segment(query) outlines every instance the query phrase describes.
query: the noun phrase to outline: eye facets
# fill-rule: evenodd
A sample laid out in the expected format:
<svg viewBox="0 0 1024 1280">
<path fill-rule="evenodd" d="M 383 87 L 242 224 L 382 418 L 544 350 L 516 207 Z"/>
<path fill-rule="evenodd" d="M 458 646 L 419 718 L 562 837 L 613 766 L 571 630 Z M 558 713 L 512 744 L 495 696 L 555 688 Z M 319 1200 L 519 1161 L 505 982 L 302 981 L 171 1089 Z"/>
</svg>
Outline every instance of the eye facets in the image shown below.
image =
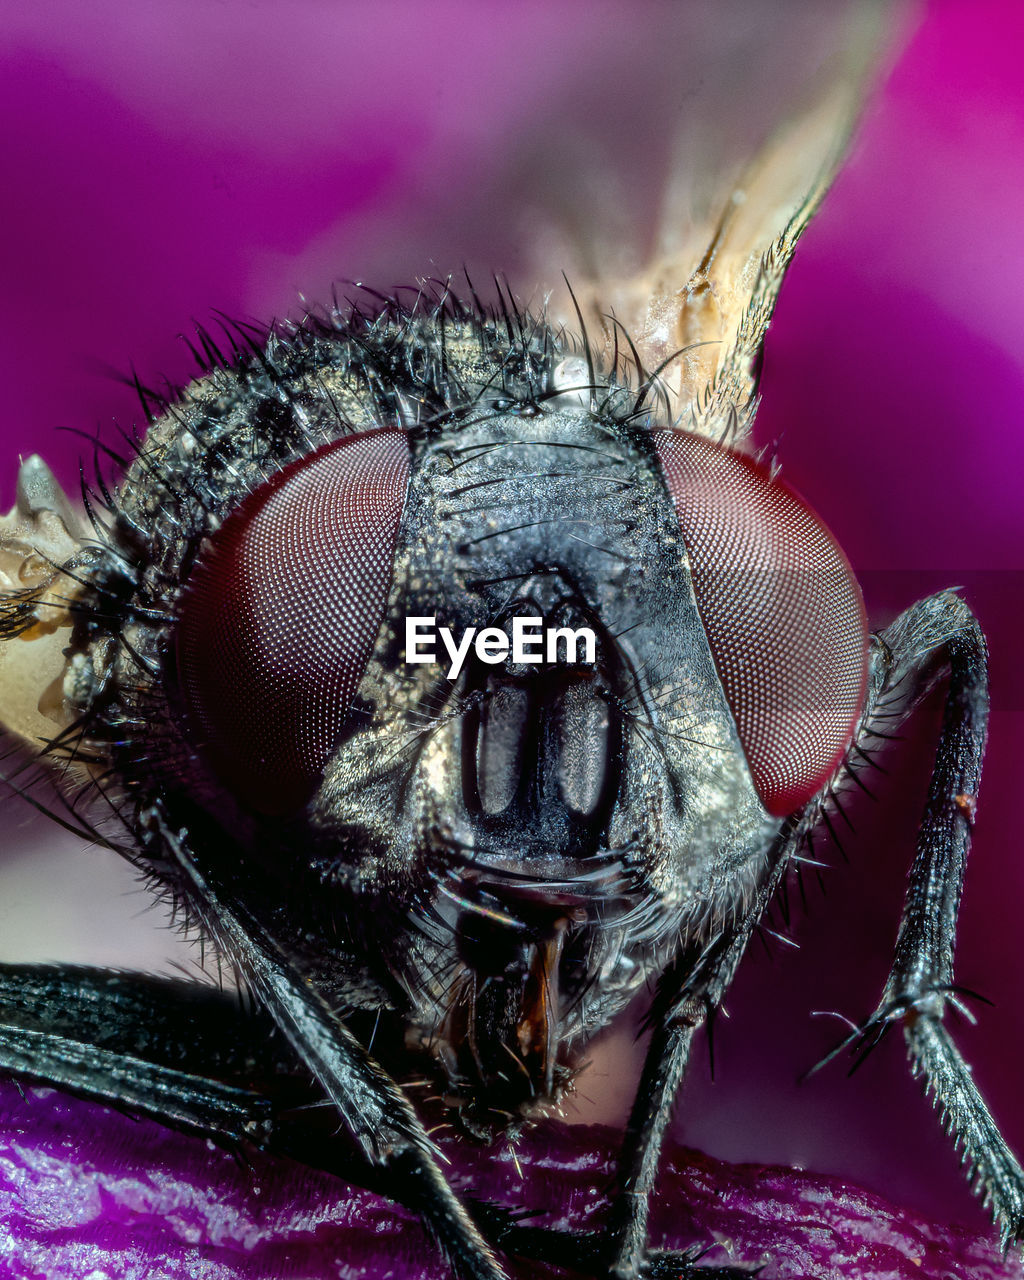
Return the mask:
<svg viewBox="0 0 1024 1280">
<path fill-rule="evenodd" d="M 409 450 L 404 432 L 388 429 L 341 438 L 286 467 L 242 502 L 214 535 L 192 574 L 178 620 L 176 651 L 179 688 L 198 744 L 215 772 L 243 804 L 265 814 L 285 814 L 305 801 L 337 741 L 382 621 L 393 569 L 394 544 L 409 477 Z"/>
<path fill-rule="evenodd" d="M 688 552 L 695 595 L 710 646 L 758 794 L 769 813 L 780 816 L 796 811 L 822 788 L 847 749 L 864 702 L 866 676 L 866 625 L 860 592 L 848 563 L 828 530 L 793 492 L 750 460 L 693 434 L 664 430 L 655 433 L 656 445 Z"/>
</svg>

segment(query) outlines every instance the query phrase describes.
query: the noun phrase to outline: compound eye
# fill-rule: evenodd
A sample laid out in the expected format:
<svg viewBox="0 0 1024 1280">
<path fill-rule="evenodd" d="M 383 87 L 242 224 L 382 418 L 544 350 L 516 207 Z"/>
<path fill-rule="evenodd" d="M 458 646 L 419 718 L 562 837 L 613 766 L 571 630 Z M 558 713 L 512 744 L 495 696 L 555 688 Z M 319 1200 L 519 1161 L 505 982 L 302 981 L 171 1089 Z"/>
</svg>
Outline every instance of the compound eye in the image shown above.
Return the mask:
<svg viewBox="0 0 1024 1280">
<path fill-rule="evenodd" d="M 386 428 L 344 438 L 290 464 L 247 497 L 206 542 L 193 571 L 179 612 L 176 641 L 177 677 L 186 715 L 204 756 L 224 784 L 244 804 L 263 814 L 285 814 L 307 801 L 337 744 L 384 617 L 393 568 L 395 542 L 411 469 L 406 434 Z"/>
<path fill-rule="evenodd" d="M 778 817 L 794 812 L 820 791 L 845 755 L 863 706 L 866 686 L 867 633 L 862 597 L 847 560 L 827 529 L 799 497 L 754 462 L 696 435 L 661 429 L 652 433 L 689 557 L 695 597 L 716 666 L 759 797 L 768 812 Z"/>
</svg>

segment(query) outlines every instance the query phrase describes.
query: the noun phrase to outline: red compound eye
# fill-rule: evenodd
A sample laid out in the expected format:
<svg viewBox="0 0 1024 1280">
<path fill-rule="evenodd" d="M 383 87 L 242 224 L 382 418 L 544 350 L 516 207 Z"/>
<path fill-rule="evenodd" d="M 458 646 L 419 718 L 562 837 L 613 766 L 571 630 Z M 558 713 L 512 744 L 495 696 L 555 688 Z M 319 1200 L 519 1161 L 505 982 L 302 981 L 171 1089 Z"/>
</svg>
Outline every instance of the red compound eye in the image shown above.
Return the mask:
<svg viewBox="0 0 1024 1280">
<path fill-rule="evenodd" d="M 177 664 L 182 695 L 206 756 L 221 779 L 243 803 L 264 814 L 284 814 L 306 801 L 337 743 L 383 619 L 393 569 L 394 547 L 411 467 L 405 433 L 388 428 L 343 438 L 289 465 L 245 499 L 211 537 L 192 574 L 177 624 Z"/>
<path fill-rule="evenodd" d="M 862 597 L 849 565 L 829 531 L 792 491 L 750 460 L 692 434 L 659 429 L 653 435 L 688 552 L 696 600 L 720 678 L 758 794 L 768 812 L 779 817 L 796 811 L 822 788 L 847 749 L 865 699 L 867 635 Z"/>
</svg>

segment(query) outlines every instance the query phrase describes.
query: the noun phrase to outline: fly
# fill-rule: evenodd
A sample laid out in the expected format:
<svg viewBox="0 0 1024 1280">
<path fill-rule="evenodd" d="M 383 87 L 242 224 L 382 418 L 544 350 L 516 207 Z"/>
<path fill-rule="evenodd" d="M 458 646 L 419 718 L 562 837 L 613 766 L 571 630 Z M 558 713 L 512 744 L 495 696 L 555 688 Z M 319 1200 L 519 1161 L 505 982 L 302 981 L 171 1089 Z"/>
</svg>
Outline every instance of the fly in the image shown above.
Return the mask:
<svg viewBox="0 0 1024 1280">
<path fill-rule="evenodd" d="M 1020 1236 L 1024 1181 L 942 1019 L 960 1001 L 951 963 L 957 908 L 980 780 L 988 707 L 985 640 L 966 603 L 948 591 L 912 606 L 880 636 L 868 634 L 859 588 L 840 549 L 812 509 L 748 451 L 763 340 L 787 264 L 834 171 L 860 86 L 856 67 L 782 130 L 719 207 L 698 256 L 674 244 L 652 274 L 587 278 L 533 311 L 500 286 L 492 302 L 446 280 L 391 297 L 355 290 L 350 301 L 268 334 L 238 323 L 201 336 L 199 377 L 179 396 L 140 389 L 149 427 L 117 489 L 87 488 L 85 523 L 38 458 L 25 462 L 1 547 L 18 583 L 5 592 L 0 693 L 5 724 L 91 791 L 109 816 L 97 833 L 141 870 L 237 967 L 261 1009 L 250 1017 L 182 983 L 109 982 L 103 973 L 68 969 L 42 984 L 30 971 L 5 969 L 0 1064 L 13 1074 L 56 1083 L 226 1142 L 249 1143 L 377 1186 L 418 1212 L 458 1276 L 494 1280 L 505 1274 L 500 1256 L 569 1262 L 626 1280 L 652 1265 L 696 1274 L 690 1256 L 656 1256 L 647 1247 L 647 1211 L 663 1135 L 695 1034 L 719 1005 L 760 917 L 850 776 L 940 679 L 948 683 L 946 712 L 890 977 L 861 1039 L 896 1025 L 966 1153 L 1008 1243 Z M 649 985 L 651 1041 L 620 1157 L 617 1196 L 599 1241 L 526 1231 L 448 1182 L 423 1121 L 435 1094 L 465 1136 L 490 1143 L 516 1132 L 571 1086 L 587 1043 Z M 423 620 L 434 620 L 453 662 L 430 662 L 415 641 Z M 527 661 L 522 640 L 536 632 L 563 638 Z M 193 1030 L 229 1019 L 230 1037 Z"/>
</svg>

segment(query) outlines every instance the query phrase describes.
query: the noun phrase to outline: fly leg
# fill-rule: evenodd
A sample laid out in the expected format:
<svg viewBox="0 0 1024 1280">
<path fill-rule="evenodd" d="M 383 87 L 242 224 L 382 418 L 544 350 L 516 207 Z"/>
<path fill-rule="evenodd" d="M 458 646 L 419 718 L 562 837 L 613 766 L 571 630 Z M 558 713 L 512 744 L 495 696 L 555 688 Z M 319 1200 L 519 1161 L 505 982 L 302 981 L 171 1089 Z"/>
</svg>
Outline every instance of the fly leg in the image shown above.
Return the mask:
<svg viewBox="0 0 1024 1280">
<path fill-rule="evenodd" d="M 321 993 L 290 960 L 262 919 L 249 910 L 237 895 L 222 894 L 198 867 L 184 832 L 171 831 L 156 805 L 145 814 L 144 827 L 158 836 L 160 855 L 172 859 L 185 879 L 189 896 L 205 928 L 240 968 L 262 1004 L 300 1060 L 308 1067 L 372 1170 L 386 1187 L 385 1194 L 417 1212 L 460 1280 L 505 1280 L 505 1275 L 492 1250 L 442 1172 L 435 1149 L 407 1096 L 385 1070 L 377 1063 Z"/>
<path fill-rule="evenodd" d="M 869 700 L 863 735 L 872 734 L 871 715 L 894 698 L 907 714 L 943 676 L 949 677 L 944 717 L 896 942 L 893 964 L 879 1004 L 861 1032 L 869 1042 L 894 1024 L 901 1022 L 914 1076 L 921 1076 L 947 1131 L 963 1151 L 970 1176 L 999 1225 L 1004 1248 L 1024 1232 L 1024 1173 L 996 1126 L 966 1064 L 942 1021 L 948 1003 L 959 1007 L 953 972 L 956 927 L 985 743 L 989 705 L 986 644 L 978 622 L 966 604 L 955 594 L 943 593 L 913 605 L 877 638 L 871 655 Z"/>
<path fill-rule="evenodd" d="M 705 945 L 684 950 L 662 974 L 648 1020 L 653 1029 L 639 1085 L 626 1131 L 618 1169 L 618 1190 L 607 1229 L 605 1255 L 609 1275 L 617 1280 L 634 1280 L 638 1275 L 669 1276 L 703 1275 L 697 1268 L 681 1269 L 679 1261 L 646 1249 L 650 1194 L 656 1178 L 662 1142 L 685 1070 L 695 1031 L 718 1006 L 733 977 L 752 932 L 784 874 L 793 842 L 790 836 L 770 853 L 770 872 L 743 916 Z M 726 1270 L 719 1274 L 745 1274 Z"/>
<path fill-rule="evenodd" d="M 267 1014 L 231 995 L 198 983 L 79 966 L 0 965 L 0 1070 L 21 1079 L 48 1084 L 132 1114 L 144 1114 L 162 1124 L 209 1138 L 229 1148 L 255 1147 L 334 1174 L 386 1197 L 406 1201 L 408 1191 L 338 1134 L 336 1115 Z M 600 1238 L 524 1226 L 514 1211 L 471 1199 L 465 1207 L 478 1227 L 499 1247 L 515 1255 L 598 1274 L 601 1262 Z M 716 1268 L 693 1271 L 694 1251 L 660 1254 L 651 1259 L 645 1274 L 665 1280 L 684 1280 L 692 1275 L 713 1280 L 734 1280 L 750 1273 Z"/>
<path fill-rule="evenodd" d="M 607 1275 L 607 1251 L 605 1235 L 594 1232 L 583 1233 L 522 1225 L 521 1217 L 491 1204 L 476 1202 L 468 1205 L 474 1217 L 499 1249 L 516 1258 L 563 1268 L 575 1275 L 602 1277 Z M 705 1267 L 697 1265 L 707 1251 L 699 1246 L 682 1250 L 659 1250 L 647 1252 L 641 1265 L 641 1274 L 644 1280 L 752 1280 L 756 1273 L 747 1268 L 724 1266 Z"/>
<path fill-rule="evenodd" d="M 0 964 L 0 1071 L 23 1080 L 50 1085 L 134 1115 L 144 1115 L 171 1128 L 200 1135 L 230 1149 L 254 1148 L 317 1168 L 424 1213 L 415 1183 L 404 1180 L 402 1171 L 371 1160 L 339 1132 L 336 1113 L 272 1020 L 261 1009 L 248 1006 L 239 998 L 200 983 L 78 966 Z M 485 1230 L 498 1236 L 514 1215 L 493 1205 L 470 1201 L 466 1211 Z"/>
<path fill-rule="evenodd" d="M 307 1115 L 309 1106 L 321 1098 L 268 1017 L 218 989 L 203 984 L 79 966 L 0 964 L 0 1072 L 58 1087 L 134 1114 L 143 1114 L 176 1129 L 197 1133 L 227 1145 L 247 1144 L 282 1152 L 282 1134 L 292 1113 Z"/>
<path fill-rule="evenodd" d="M 695 1001 L 684 996 L 656 1022 L 626 1131 L 618 1171 L 619 1186 L 608 1228 L 610 1246 L 609 1274 L 619 1280 L 635 1280 L 645 1254 L 650 1194 L 655 1181 L 664 1134 L 671 1116 L 673 1103 L 687 1065 L 694 1032 L 707 1015 L 700 997 Z"/>
</svg>

